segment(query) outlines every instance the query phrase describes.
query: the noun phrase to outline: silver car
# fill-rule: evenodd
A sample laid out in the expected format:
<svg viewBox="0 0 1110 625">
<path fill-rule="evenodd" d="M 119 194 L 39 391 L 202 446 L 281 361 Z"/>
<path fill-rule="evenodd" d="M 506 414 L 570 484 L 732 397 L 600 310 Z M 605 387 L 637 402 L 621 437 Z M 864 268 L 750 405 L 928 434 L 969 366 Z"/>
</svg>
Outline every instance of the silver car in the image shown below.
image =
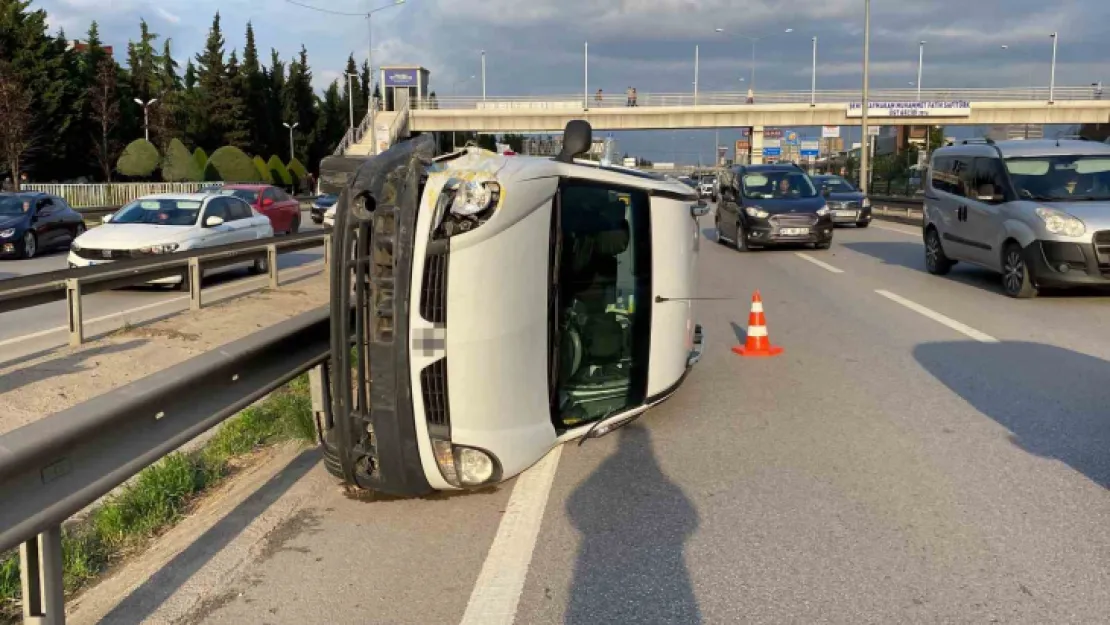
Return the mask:
<svg viewBox="0 0 1110 625">
<path fill-rule="evenodd" d="M 936 275 L 945 275 L 957 261 L 965 261 L 1001 273 L 1003 292 L 1014 298 L 1034 297 L 1040 288 L 1062 288 L 1084 286 L 1110 286 L 1110 144 L 1078 140 L 1024 140 L 995 142 L 979 139 L 939 149 L 933 154 L 925 191 L 923 231 L 927 271 Z"/>
</svg>

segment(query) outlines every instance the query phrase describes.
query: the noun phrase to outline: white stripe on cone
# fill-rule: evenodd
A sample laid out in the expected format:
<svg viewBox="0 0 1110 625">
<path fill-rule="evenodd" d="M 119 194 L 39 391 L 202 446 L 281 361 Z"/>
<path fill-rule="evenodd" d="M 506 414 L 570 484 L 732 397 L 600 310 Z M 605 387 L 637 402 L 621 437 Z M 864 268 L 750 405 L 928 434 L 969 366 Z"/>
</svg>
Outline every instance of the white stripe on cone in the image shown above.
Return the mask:
<svg viewBox="0 0 1110 625">
<path fill-rule="evenodd" d="M 754 312 L 764 312 L 763 306 L 762 302 L 755 302 L 752 304 L 751 311 Z"/>
<path fill-rule="evenodd" d="M 768 335 L 766 326 L 750 326 L 748 332 L 748 336 L 755 337 L 767 337 Z"/>
</svg>

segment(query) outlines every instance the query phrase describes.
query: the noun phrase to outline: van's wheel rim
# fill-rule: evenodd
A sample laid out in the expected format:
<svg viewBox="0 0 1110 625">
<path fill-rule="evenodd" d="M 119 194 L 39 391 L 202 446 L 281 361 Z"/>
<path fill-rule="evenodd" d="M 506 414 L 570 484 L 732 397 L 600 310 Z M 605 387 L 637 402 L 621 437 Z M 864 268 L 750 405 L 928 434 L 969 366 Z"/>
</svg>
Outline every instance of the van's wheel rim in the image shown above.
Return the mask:
<svg viewBox="0 0 1110 625">
<path fill-rule="evenodd" d="M 1004 281 L 1006 289 L 1012 293 L 1020 292 L 1025 280 L 1025 271 L 1024 262 L 1020 252 L 1016 249 L 1012 249 L 1006 253 L 1006 260 L 1004 268 Z"/>
<path fill-rule="evenodd" d="M 26 257 L 30 258 L 34 257 L 37 251 L 37 243 L 33 233 L 27 232 L 24 236 L 24 249 Z"/>
<path fill-rule="evenodd" d="M 934 233 L 930 233 L 926 246 L 926 259 L 927 265 L 930 270 L 935 270 L 939 264 L 940 244 L 936 234 Z"/>
</svg>

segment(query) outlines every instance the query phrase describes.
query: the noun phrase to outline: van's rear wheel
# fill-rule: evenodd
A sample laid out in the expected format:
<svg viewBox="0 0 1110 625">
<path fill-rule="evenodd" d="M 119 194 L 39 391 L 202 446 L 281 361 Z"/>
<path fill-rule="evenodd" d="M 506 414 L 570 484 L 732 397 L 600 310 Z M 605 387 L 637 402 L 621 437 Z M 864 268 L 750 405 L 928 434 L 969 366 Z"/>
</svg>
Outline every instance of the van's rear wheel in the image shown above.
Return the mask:
<svg viewBox="0 0 1110 625">
<path fill-rule="evenodd" d="M 925 254 L 926 268 L 928 272 L 934 275 L 947 275 L 954 263 L 945 254 L 941 242 L 939 234 L 935 228 L 930 228 L 927 232 L 925 238 Z"/>
</svg>

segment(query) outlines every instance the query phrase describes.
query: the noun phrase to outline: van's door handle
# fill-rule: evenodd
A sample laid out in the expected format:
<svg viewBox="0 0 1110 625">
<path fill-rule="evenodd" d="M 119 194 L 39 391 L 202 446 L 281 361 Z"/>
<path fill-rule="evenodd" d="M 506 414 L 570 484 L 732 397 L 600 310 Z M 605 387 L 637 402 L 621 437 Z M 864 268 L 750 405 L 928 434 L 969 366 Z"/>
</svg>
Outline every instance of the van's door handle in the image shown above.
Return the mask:
<svg viewBox="0 0 1110 625">
<path fill-rule="evenodd" d="M 962 205 L 958 207 L 958 221 L 967 221 L 967 206 Z"/>
</svg>

